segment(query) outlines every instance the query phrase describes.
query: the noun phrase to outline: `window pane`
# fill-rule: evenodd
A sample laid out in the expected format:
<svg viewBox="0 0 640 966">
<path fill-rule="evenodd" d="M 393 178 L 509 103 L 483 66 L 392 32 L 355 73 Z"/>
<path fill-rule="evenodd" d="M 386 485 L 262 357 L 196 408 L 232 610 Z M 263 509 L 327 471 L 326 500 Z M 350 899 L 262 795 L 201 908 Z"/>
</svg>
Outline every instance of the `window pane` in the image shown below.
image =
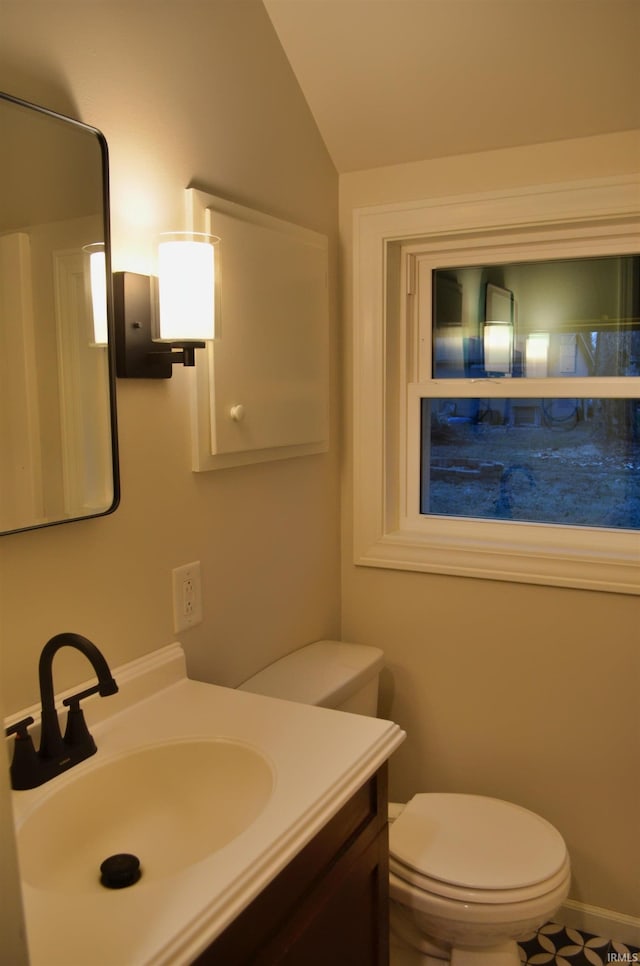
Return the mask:
<svg viewBox="0 0 640 966">
<path fill-rule="evenodd" d="M 421 416 L 421 514 L 623 529 L 640 529 L 640 400 L 612 399 L 422 399 Z"/>
<path fill-rule="evenodd" d="M 436 378 L 636 376 L 640 374 L 640 255 L 438 269 L 433 272 L 433 374 Z"/>
</svg>

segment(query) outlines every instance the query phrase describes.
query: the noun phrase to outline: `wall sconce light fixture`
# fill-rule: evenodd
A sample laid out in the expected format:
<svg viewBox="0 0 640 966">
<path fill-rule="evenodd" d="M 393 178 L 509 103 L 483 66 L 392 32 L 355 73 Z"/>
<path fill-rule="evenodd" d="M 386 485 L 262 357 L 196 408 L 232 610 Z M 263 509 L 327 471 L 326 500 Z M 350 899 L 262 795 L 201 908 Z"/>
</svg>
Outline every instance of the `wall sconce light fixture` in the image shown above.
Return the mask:
<svg viewBox="0 0 640 966">
<path fill-rule="evenodd" d="M 485 372 L 506 375 L 510 375 L 512 371 L 513 345 L 513 325 L 508 322 L 492 322 L 484 322 L 483 336 L 484 350 L 484 364 Z"/>
<path fill-rule="evenodd" d="M 88 283 L 89 283 L 93 331 L 93 340 L 92 345 L 100 347 L 108 345 L 107 304 L 107 283 L 105 247 L 103 241 L 84 246 L 83 250 L 89 259 Z"/>
<path fill-rule="evenodd" d="M 525 349 L 525 369 L 527 377 L 546 378 L 548 373 L 549 338 L 549 334 L 545 332 L 536 332 L 528 335 L 526 340 Z"/>
<path fill-rule="evenodd" d="M 195 349 L 204 347 L 215 335 L 215 246 L 220 239 L 213 236 L 190 232 L 178 232 L 160 235 L 158 266 L 158 278 L 124 272 L 114 273 L 114 310 L 116 337 L 116 374 L 122 378 L 171 378 L 173 364 L 179 363 L 189 367 L 195 365 Z"/>
</svg>

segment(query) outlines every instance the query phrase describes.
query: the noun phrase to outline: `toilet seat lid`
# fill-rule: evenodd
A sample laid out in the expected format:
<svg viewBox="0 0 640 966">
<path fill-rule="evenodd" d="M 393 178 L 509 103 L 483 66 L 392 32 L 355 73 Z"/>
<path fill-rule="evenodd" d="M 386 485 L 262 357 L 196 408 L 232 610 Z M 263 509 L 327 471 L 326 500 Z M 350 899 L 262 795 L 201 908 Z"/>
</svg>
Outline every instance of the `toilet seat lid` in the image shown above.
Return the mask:
<svg viewBox="0 0 640 966">
<path fill-rule="evenodd" d="M 565 862 L 567 854 L 563 838 L 551 824 L 534 813 L 514 804 L 482 796 L 440 793 L 416 794 L 390 828 L 390 852 L 397 861 L 424 876 L 467 889 L 493 890 L 522 888 L 545 881 L 559 871 Z"/>
</svg>

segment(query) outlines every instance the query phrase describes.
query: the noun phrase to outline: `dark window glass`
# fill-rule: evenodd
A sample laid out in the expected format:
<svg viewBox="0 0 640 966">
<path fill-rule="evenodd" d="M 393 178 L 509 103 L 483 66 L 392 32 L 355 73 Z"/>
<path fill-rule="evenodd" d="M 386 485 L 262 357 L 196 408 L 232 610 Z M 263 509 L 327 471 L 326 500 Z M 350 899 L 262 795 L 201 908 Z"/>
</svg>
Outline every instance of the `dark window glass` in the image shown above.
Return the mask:
<svg viewBox="0 0 640 966">
<path fill-rule="evenodd" d="M 421 513 L 425 514 L 604 528 L 640 529 L 640 399 L 509 398 L 422 399 L 422 443 Z"/>
</svg>

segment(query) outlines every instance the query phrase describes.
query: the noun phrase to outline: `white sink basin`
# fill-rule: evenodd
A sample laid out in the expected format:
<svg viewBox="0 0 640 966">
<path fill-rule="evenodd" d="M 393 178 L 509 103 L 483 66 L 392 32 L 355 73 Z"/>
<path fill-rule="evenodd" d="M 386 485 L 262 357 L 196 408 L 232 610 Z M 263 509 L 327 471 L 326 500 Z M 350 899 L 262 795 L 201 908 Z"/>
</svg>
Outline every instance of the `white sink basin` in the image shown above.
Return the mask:
<svg viewBox="0 0 640 966">
<path fill-rule="evenodd" d="M 108 857 L 122 852 L 139 857 L 143 877 L 130 888 L 138 890 L 147 883 L 175 874 L 213 854 L 247 829 L 257 818 L 273 794 L 274 776 L 268 760 L 250 745 L 238 741 L 190 738 L 139 748 L 101 764 L 94 759 L 77 773 L 72 772 L 51 784 L 51 791 L 19 826 L 17 840 L 23 879 L 35 888 L 73 894 L 105 889 L 100 883 L 100 864 Z"/>
</svg>

